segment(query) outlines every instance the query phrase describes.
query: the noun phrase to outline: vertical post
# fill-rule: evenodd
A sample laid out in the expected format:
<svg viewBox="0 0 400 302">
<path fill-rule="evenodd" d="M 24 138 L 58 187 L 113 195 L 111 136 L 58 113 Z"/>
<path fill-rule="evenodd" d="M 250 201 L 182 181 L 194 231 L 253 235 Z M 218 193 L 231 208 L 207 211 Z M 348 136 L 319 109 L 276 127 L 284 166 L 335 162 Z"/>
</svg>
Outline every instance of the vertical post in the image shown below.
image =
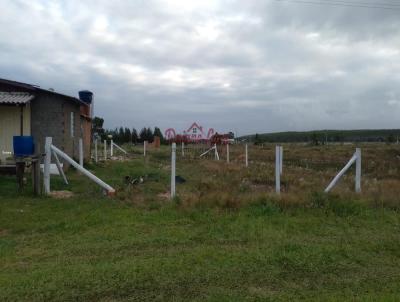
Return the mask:
<svg viewBox="0 0 400 302">
<path fill-rule="evenodd" d="M 48 195 L 50 192 L 50 171 L 51 157 L 51 153 L 52 137 L 46 137 L 45 142 L 45 149 L 44 168 L 44 190 L 46 195 Z"/>
<path fill-rule="evenodd" d="M 280 146 L 280 172 L 281 176 L 283 172 L 283 148 L 284 147 Z"/>
<path fill-rule="evenodd" d="M 227 159 L 227 163 L 231 162 L 230 161 L 230 156 L 229 147 L 229 143 L 227 143 L 226 148 L 227 155 L 226 153 Z"/>
<path fill-rule="evenodd" d="M 146 149 L 147 141 L 143 141 L 143 153 L 145 157 L 146 155 Z"/>
<path fill-rule="evenodd" d="M 176 174 L 176 143 L 174 143 L 172 144 L 171 163 L 171 199 L 173 199 L 175 197 L 176 193 L 176 186 L 175 182 Z"/>
<path fill-rule="evenodd" d="M 357 155 L 356 162 L 356 168 L 355 185 L 355 191 L 358 193 L 362 192 L 361 191 L 361 160 L 362 162 L 361 154 L 361 150 L 360 148 L 356 148 L 356 157 Z"/>
<path fill-rule="evenodd" d="M 113 146 L 113 141 L 111 138 L 110 143 L 110 156 L 113 157 L 113 150 L 114 144 Z"/>
<path fill-rule="evenodd" d="M 107 159 L 107 141 L 105 138 L 104 143 L 104 161 L 108 160 Z"/>
<path fill-rule="evenodd" d="M 182 156 L 183 158 L 185 154 L 184 149 L 184 143 L 182 140 L 181 147 Z"/>
<path fill-rule="evenodd" d="M 95 161 L 97 164 L 98 160 L 98 140 L 96 137 L 94 144 L 95 142 Z"/>
<path fill-rule="evenodd" d="M 280 194 L 280 147 L 278 146 L 276 146 L 275 163 L 275 175 L 276 189 L 276 193 L 279 194 Z"/>
<path fill-rule="evenodd" d="M 83 166 L 83 142 L 82 138 L 79 138 L 79 162 L 80 166 L 84 167 Z"/>
<path fill-rule="evenodd" d="M 39 195 L 40 193 L 41 188 L 40 185 L 40 156 L 38 156 L 38 158 L 33 159 L 32 166 L 32 171 L 33 185 L 34 195 Z"/>
<path fill-rule="evenodd" d="M 248 167 L 248 144 L 246 144 L 245 147 L 245 166 Z"/>
</svg>

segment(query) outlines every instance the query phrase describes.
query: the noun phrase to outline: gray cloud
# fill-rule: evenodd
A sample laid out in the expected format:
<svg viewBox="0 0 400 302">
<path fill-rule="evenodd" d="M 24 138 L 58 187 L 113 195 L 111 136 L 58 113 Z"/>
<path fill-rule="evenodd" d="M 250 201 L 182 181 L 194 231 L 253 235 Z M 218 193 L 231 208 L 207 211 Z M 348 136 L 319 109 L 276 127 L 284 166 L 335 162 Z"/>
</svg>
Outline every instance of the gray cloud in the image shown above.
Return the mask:
<svg viewBox="0 0 400 302">
<path fill-rule="evenodd" d="M 95 113 L 106 118 L 106 127 L 125 126 L 152 126 L 186 128 L 193 120 L 222 131 L 235 130 L 242 134 L 255 132 L 325 128 L 397 128 L 400 114 L 400 20 L 397 11 L 298 4 L 284 1 L 186 1 L 182 0 L 160 1 L 56 1 L 0 0 L 0 69 L 1 77 L 32 83 L 73 95 L 80 89 L 91 89 L 95 94 Z"/>
</svg>

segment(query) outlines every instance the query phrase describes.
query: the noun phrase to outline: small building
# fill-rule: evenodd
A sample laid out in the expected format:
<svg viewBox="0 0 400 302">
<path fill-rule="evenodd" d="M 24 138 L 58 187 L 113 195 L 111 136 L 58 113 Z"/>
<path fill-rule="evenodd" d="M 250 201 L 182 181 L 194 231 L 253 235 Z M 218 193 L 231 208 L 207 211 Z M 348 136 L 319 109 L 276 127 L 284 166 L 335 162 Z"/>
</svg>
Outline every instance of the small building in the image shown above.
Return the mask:
<svg viewBox="0 0 400 302">
<path fill-rule="evenodd" d="M 84 143 L 84 158 L 87 162 L 90 158 L 91 142 L 91 135 L 92 105 L 91 92 L 83 91 L 79 94 L 85 97 L 81 99 L 59 93 L 52 90 L 43 89 L 38 86 L 4 79 L 0 79 L 0 164 L 7 162 L 7 160 L 13 157 L 13 136 L 24 135 L 33 136 L 35 144 L 35 151 L 43 153 L 44 149 L 45 137 L 49 136 L 53 138 L 53 144 L 75 159 L 79 158 L 79 139 L 82 138 Z"/>
</svg>

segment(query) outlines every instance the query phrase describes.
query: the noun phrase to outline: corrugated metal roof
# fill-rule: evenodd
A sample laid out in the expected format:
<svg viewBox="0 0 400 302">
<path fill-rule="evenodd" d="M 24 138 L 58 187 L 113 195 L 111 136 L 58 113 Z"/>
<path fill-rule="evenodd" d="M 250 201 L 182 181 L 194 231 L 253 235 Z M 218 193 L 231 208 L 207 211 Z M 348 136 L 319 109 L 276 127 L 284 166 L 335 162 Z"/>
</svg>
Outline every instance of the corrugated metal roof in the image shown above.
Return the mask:
<svg viewBox="0 0 400 302">
<path fill-rule="evenodd" d="M 34 95 L 24 92 L 0 92 L 0 104 L 25 104 L 27 103 L 34 98 Z"/>
</svg>

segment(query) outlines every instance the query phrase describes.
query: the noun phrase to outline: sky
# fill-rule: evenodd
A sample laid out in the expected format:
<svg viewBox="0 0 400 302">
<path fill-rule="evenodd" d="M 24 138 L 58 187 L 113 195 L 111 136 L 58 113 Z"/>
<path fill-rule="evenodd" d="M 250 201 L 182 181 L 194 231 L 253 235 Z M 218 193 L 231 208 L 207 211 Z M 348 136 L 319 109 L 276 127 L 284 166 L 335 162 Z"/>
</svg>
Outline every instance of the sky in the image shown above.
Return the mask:
<svg viewBox="0 0 400 302">
<path fill-rule="evenodd" d="M 43 88 L 51 88 L 60 93 L 76 96 L 79 90 L 88 89 L 94 93 L 95 115 L 105 118 L 105 127 L 112 128 L 120 126 L 137 128 L 158 126 L 163 130 L 171 127 L 180 132 L 196 121 L 205 128 L 213 127 L 220 132 L 233 131 L 238 135 L 282 131 L 296 131 L 320 129 L 349 129 L 400 128 L 400 0 L 314 0 L 310 1 L 276 0 L 245 1 L 211 0 L 172 0 L 168 1 L 140 0 L 133 1 L 109 0 L 84 1 L 80 0 L 57 1 L 37 0 L 0 0 L 0 77 L 38 85 Z M 365 7 L 384 5 L 389 9 Z"/>
</svg>

